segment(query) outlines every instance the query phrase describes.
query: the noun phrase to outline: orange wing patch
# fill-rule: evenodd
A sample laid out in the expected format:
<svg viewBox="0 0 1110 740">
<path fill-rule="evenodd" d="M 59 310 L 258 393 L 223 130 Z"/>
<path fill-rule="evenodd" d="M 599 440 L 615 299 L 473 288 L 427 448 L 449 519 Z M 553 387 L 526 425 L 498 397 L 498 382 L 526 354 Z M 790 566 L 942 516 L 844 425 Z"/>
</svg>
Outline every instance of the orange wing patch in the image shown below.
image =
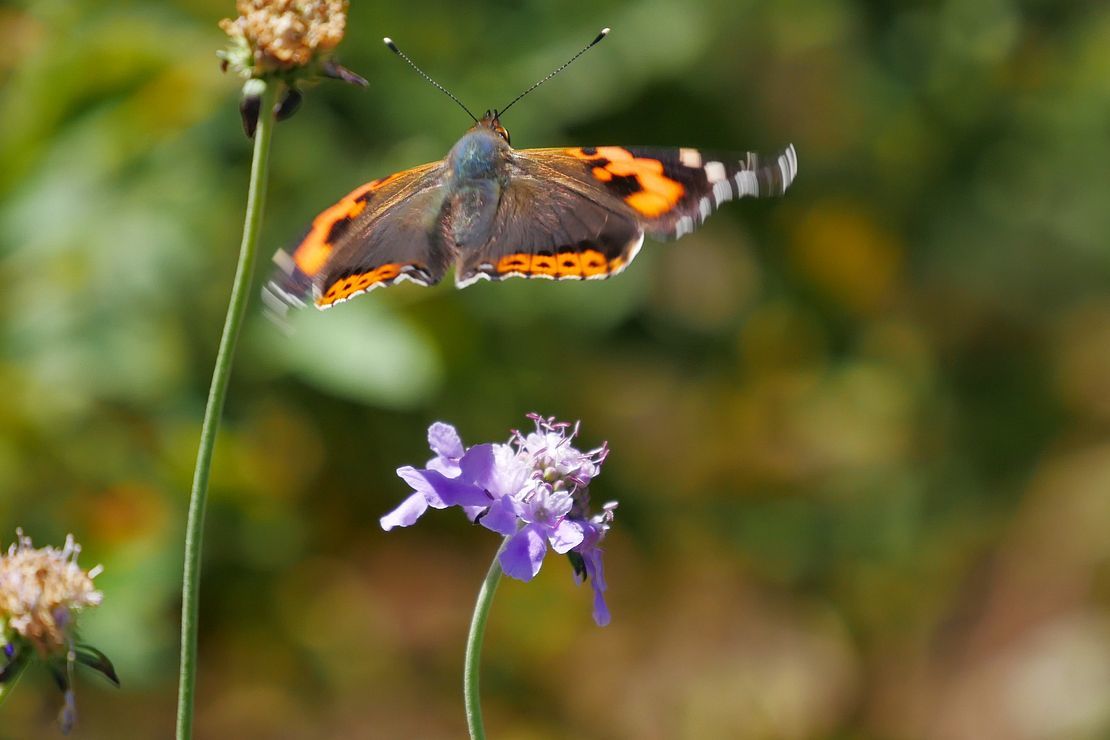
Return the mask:
<svg viewBox="0 0 1110 740">
<path fill-rule="evenodd" d="M 531 268 L 532 255 L 527 253 L 520 253 L 507 255 L 501 258 L 496 265 L 496 269 L 499 274 L 514 273 L 522 273 L 526 274 L 530 272 Z"/>
<path fill-rule="evenodd" d="M 576 251 L 559 251 L 555 255 L 523 252 L 506 255 L 496 262 L 495 271 L 497 276 L 521 275 L 527 277 L 543 277 L 559 279 L 578 279 L 602 276 L 606 276 L 620 269 L 626 261 L 620 255 L 608 261 L 602 252 L 591 248 Z"/>
<path fill-rule="evenodd" d="M 639 189 L 624 196 L 624 202 L 646 218 L 656 218 L 675 208 L 687 191 L 681 183 L 666 176 L 662 162 L 656 159 L 635 157 L 629 150 L 619 147 L 598 147 L 593 149 L 581 148 L 571 148 L 564 151 L 571 156 L 593 164 L 591 175 L 601 182 L 610 183 L 617 177 L 631 180 Z"/>
<path fill-rule="evenodd" d="M 583 276 L 583 269 L 581 263 L 580 255 L 576 252 L 560 252 L 555 256 L 556 266 L 556 276 L 561 279 L 580 278 Z"/>
<path fill-rule="evenodd" d="M 380 284 L 392 281 L 401 275 L 404 265 L 396 263 L 389 263 L 365 273 L 352 275 L 332 283 L 316 301 L 316 305 L 322 309 L 367 291 Z"/>
<path fill-rule="evenodd" d="M 308 233 L 293 253 L 293 260 L 297 267 L 310 278 L 316 276 L 325 266 L 334 247 L 329 238 L 336 224 L 354 219 L 364 211 L 371 193 L 398 176 L 390 176 L 373 181 L 354 190 L 338 202 L 321 213 L 314 219 Z"/>
<path fill-rule="evenodd" d="M 583 276 L 587 278 L 610 273 L 608 262 L 602 253 L 596 250 L 590 249 L 586 249 L 580 253 L 580 261 Z"/>
<path fill-rule="evenodd" d="M 535 254 L 532 259 L 531 274 L 538 276 L 553 277 L 557 276 L 557 265 L 555 256 Z"/>
</svg>

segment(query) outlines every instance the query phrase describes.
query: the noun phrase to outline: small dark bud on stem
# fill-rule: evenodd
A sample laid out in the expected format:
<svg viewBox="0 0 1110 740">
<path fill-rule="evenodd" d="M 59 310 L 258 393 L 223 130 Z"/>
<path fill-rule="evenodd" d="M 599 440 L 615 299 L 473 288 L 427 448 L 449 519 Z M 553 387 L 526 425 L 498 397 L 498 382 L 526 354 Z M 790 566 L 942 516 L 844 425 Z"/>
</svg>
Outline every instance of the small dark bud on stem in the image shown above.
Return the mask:
<svg viewBox="0 0 1110 740">
<path fill-rule="evenodd" d="M 302 94 L 294 88 L 290 87 L 285 90 L 280 100 L 274 108 L 275 121 L 283 121 L 293 116 L 299 108 L 302 101 Z"/>
<path fill-rule="evenodd" d="M 250 79 L 244 84 L 240 101 L 240 110 L 244 132 L 248 138 L 253 139 L 257 124 L 260 111 L 261 97 L 266 83 L 258 79 Z"/>
</svg>

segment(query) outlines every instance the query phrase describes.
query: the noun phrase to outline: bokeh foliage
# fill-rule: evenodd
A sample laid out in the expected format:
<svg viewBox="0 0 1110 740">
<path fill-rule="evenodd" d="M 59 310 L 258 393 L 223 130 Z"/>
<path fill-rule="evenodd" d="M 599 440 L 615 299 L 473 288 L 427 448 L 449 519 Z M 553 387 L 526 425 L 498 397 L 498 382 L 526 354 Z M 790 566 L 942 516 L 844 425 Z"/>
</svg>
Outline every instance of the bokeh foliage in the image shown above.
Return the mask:
<svg viewBox="0 0 1110 740">
<path fill-rule="evenodd" d="M 203 581 L 199 731 L 203 737 L 461 737 L 460 669 L 467 614 L 495 542 L 454 515 L 430 516 L 415 529 L 383 535 L 376 520 L 405 494 L 393 468 L 425 460 L 424 427 L 435 418 L 456 422 L 468 443 L 501 438 L 531 410 L 582 420 L 584 445 L 608 439 L 614 451 L 594 495 L 622 501 L 607 552 L 614 625 L 598 630 L 589 620 L 589 595 L 553 560 L 533 585 L 504 584 L 488 634 L 484 689 L 490 734 L 508 738 L 1099 738 L 1110 730 L 1110 324 L 1110 7 L 1103 3 L 996 0 L 915 4 L 844 0 L 608 2 L 573 8 L 561 3 L 354 5 L 340 59 L 372 82 L 367 91 L 326 83 L 309 91 L 302 112 L 276 130 L 265 243 L 288 246 L 317 212 L 362 181 L 441 157 L 468 125 L 465 116 L 380 46 L 386 34 L 476 110 L 502 105 L 609 24 L 612 37 L 505 117 L 515 145 L 667 144 L 770 151 L 794 142 L 801 175 L 783 201 L 733 204 L 680 244 L 648 244 L 631 270 L 610 282 L 575 285 L 517 281 L 459 291 L 399 286 L 278 327 L 256 306 L 241 347 L 216 460 Z M 165 737 L 172 731 L 183 515 L 203 404 L 236 253 L 250 153 L 236 117 L 236 81 L 218 73 L 219 19 L 233 13 L 232 2 L 38 0 L 0 7 L 0 381 L 0 540 L 9 543 L 18 524 L 42 544 L 74 532 L 85 545 L 85 564 L 104 563 L 105 606 L 88 616 L 84 636 L 115 659 L 125 690 L 80 679 L 81 737 Z M 56 699 L 44 675 L 32 674 L 1 710 L 0 737 L 47 736 Z"/>
</svg>

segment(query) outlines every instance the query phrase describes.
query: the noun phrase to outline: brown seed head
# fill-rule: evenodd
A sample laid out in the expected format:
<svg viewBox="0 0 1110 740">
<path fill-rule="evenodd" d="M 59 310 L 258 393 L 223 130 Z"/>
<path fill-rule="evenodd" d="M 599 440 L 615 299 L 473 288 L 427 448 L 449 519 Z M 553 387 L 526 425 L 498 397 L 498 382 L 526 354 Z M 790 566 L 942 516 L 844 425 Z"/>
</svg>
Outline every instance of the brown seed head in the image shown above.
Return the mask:
<svg viewBox="0 0 1110 740">
<path fill-rule="evenodd" d="M 73 631 L 74 613 L 85 607 L 98 606 L 103 595 L 94 588 L 92 580 L 100 571 L 99 566 L 89 571 L 82 570 L 76 562 L 80 549 L 70 534 L 61 550 L 50 547 L 34 549 L 30 539 L 17 529 L 17 540 L 5 554 L 0 554 L 0 622 L 35 646 L 39 653 L 45 656 L 66 648 Z"/>
<path fill-rule="evenodd" d="M 238 18 L 221 20 L 220 27 L 238 44 L 243 44 L 249 49 L 253 63 L 250 72 L 255 76 L 274 71 L 285 71 L 309 65 L 317 57 L 334 49 L 344 37 L 348 0 L 237 0 Z"/>
</svg>

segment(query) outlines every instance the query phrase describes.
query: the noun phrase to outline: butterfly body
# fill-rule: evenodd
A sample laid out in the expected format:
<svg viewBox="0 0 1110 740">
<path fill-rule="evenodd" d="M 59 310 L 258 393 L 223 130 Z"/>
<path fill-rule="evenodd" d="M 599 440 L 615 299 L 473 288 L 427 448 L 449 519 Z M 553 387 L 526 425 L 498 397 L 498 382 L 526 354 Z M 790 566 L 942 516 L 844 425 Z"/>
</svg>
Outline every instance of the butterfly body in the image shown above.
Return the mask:
<svg viewBox="0 0 1110 740">
<path fill-rule="evenodd" d="M 445 176 L 445 202 L 442 217 L 456 252 L 471 249 L 487 241 L 494 224 L 502 191 L 509 184 L 508 161 L 509 146 L 499 136 L 482 126 L 467 133 L 448 154 Z"/>
<path fill-rule="evenodd" d="M 375 288 L 407 280 L 423 285 L 436 284 L 453 264 L 456 284 L 460 289 L 480 280 L 519 277 L 564 280 L 602 279 L 623 271 L 637 254 L 646 234 L 658 239 L 674 239 L 692 231 L 725 201 L 740 197 L 781 195 L 796 176 L 797 160 L 792 146 L 768 162 L 754 154 L 713 156 L 692 148 L 594 147 L 514 150 L 494 111 L 490 111 L 454 145 L 444 160 L 404 171 L 361 186 L 318 216 L 291 255 L 281 252 L 274 258 L 281 270 L 267 288 L 284 303 L 298 304 L 309 297 L 323 309 Z"/>
</svg>

